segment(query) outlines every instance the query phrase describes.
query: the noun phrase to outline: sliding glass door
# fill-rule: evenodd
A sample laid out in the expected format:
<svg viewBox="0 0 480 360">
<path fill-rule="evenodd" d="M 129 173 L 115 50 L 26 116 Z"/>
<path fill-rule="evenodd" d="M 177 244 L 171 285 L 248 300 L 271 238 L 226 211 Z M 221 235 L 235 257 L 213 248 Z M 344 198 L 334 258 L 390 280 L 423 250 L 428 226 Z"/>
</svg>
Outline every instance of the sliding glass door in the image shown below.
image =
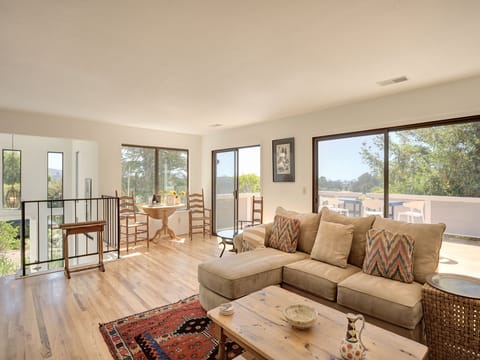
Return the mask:
<svg viewBox="0 0 480 360">
<path fill-rule="evenodd" d="M 261 196 L 260 165 L 260 146 L 251 146 L 247 147 L 220 150 L 214 151 L 212 159 L 213 179 L 213 196 L 214 232 L 233 229 L 235 232 L 238 228 L 238 224 L 239 220 L 248 220 L 251 209 L 253 196 Z"/>
<path fill-rule="evenodd" d="M 237 230 L 238 196 L 238 149 L 225 150 L 214 151 L 213 157 L 214 163 L 214 202 L 213 206 L 214 218 L 214 232 L 230 229 Z"/>
<path fill-rule="evenodd" d="M 410 223 L 448 223 L 446 234 L 452 235 L 462 238 L 480 238 L 480 229 L 478 225 L 478 215 L 480 208 L 480 117 L 474 116 L 465 118 L 354 133 L 318 137 L 314 139 L 314 184 L 313 211 L 317 211 L 324 207 L 348 216 L 378 215 Z"/>
</svg>

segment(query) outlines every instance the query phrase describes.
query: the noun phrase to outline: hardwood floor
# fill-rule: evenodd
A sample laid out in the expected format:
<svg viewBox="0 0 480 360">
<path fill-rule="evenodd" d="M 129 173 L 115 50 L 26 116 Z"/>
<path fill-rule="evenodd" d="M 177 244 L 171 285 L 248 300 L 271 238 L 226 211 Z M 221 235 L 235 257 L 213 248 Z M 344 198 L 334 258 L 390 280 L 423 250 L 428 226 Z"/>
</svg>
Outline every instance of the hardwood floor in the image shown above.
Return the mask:
<svg viewBox="0 0 480 360">
<path fill-rule="evenodd" d="M 198 293 L 197 267 L 200 262 L 219 255 L 218 237 L 204 238 L 200 235 L 191 241 L 187 238 L 182 241 L 172 241 L 164 238 L 155 244 L 151 242 L 148 253 L 144 244 L 140 244 L 127 255 L 123 254 L 121 259 L 105 263 L 105 274 L 95 269 L 72 274 L 72 278 L 68 281 L 62 272 L 21 279 L 6 278 L 0 279 L 0 359 L 108 359 L 112 358 L 98 328 L 99 323 L 108 322 L 128 315 L 171 303 L 192 295 Z M 233 253 L 225 252 L 224 257 Z"/>
</svg>

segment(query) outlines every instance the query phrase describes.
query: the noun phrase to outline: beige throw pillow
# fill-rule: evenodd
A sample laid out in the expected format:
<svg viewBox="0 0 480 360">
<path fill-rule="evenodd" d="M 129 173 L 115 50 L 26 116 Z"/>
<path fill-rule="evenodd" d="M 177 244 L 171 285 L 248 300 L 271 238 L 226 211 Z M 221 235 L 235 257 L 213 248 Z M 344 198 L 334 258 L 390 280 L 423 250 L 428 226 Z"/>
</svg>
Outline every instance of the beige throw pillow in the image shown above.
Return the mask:
<svg viewBox="0 0 480 360">
<path fill-rule="evenodd" d="M 325 262 L 339 267 L 346 268 L 348 256 L 350 252 L 353 236 L 354 226 L 328 222 L 321 220 L 319 228 L 311 254 L 311 258 Z"/>
<path fill-rule="evenodd" d="M 371 228 L 375 218 L 373 215 L 365 217 L 355 218 L 357 217 L 348 217 L 330 210 L 325 206 L 321 211 L 322 215 L 321 217 L 322 221 L 326 221 L 336 223 L 347 225 L 354 225 L 354 231 L 350 254 L 349 253 L 348 263 L 352 264 L 358 267 L 362 267 L 365 255 L 366 233 Z"/>
</svg>

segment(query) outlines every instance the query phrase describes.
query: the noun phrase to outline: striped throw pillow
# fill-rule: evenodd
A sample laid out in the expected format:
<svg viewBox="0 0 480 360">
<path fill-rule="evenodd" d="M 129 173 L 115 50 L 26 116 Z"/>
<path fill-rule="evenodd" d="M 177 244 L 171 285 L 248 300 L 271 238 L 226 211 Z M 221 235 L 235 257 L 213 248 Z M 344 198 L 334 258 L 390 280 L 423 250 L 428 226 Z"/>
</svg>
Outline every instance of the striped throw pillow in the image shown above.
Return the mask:
<svg viewBox="0 0 480 360">
<path fill-rule="evenodd" d="M 414 279 L 413 272 L 413 252 L 415 240 L 410 235 L 401 233 L 393 233 L 384 229 L 370 229 L 367 233 L 366 254 L 363 266 L 363 272 L 372 275 L 379 276 L 407 283 L 411 283 Z"/>
<path fill-rule="evenodd" d="M 298 219 L 286 217 L 280 215 L 276 215 L 274 219 L 274 225 L 273 223 L 272 233 L 266 245 L 269 247 L 277 249 L 282 251 L 291 253 L 296 252 L 300 231 L 300 222 Z"/>
</svg>

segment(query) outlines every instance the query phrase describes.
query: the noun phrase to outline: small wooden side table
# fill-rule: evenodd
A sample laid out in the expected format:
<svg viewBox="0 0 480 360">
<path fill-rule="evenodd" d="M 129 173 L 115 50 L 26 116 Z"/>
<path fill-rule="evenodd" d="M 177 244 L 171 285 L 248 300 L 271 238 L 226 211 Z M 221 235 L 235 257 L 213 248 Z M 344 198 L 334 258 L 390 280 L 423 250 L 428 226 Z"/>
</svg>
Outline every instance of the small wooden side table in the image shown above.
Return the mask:
<svg viewBox="0 0 480 360">
<path fill-rule="evenodd" d="M 58 226 L 64 231 L 63 244 L 64 253 L 65 273 L 68 279 L 71 279 L 70 273 L 94 268 L 99 268 L 103 273 L 105 270 L 103 260 L 103 236 L 104 226 L 106 225 L 106 221 L 102 220 L 103 221 L 95 221 L 72 223 L 65 223 Z M 99 260 L 97 265 L 95 264 L 80 266 L 70 269 L 69 262 L 68 239 L 69 235 L 91 233 L 95 231 L 98 235 L 97 240 Z"/>
</svg>

